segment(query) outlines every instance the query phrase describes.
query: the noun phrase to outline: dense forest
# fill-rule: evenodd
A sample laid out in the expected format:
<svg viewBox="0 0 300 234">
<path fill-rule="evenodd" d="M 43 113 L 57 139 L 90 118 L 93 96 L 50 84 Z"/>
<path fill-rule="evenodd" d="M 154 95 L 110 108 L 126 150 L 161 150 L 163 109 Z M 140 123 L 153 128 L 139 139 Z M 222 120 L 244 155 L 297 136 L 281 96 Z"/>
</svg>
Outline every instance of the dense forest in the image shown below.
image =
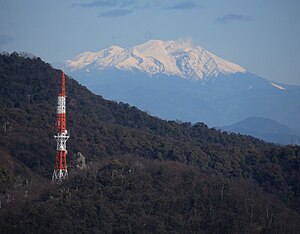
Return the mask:
<svg viewBox="0 0 300 234">
<path fill-rule="evenodd" d="M 68 145 L 69 179 L 61 185 L 51 185 L 51 177 L 54 163 L 55 143 L 53 136 L 55 132 L 56 100 L 59 85 L 60 71 L 53 68 L 39 58 L 14 53 L 0 55 L 0 219 L 1 233 L 49 233 L 55 231 L 59 233 L 74 232 L 85 233 L 300 233 L 300 147 L 269 144 L 254 138 L 208 128 L 203 122 L 195 124 L 161 120 L 124 103 L 118 103 L 106 100 L 92 93 L 72 79 L 67 77 L 67 126 L 71 136 Z M 84 168 L 78 165 L 77 152 L 81 152 L 87 162 Z"/>
</svg>

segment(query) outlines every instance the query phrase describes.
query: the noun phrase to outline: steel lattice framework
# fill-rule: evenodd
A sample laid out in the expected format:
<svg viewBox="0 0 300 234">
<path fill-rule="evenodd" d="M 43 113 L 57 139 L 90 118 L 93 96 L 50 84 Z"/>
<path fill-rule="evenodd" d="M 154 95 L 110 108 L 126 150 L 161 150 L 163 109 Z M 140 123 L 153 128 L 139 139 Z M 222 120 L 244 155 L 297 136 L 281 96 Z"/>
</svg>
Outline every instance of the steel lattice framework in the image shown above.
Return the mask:
<svg viewBox="0 0 300 234">
<path fill-rule="evenodd" d="M 64 72 L 62 72 L 61 77 L 61 89 L 59 95 L 58 93 L 57 114 L 57 120 L 56 124 L 58 133 L 53 137 L 55 138 L 57 143 L 55 161 L 55 167 L 52 178 L 53 183 L 61 183 L 63 179 L 67 178 L 68 175 L 66 159 L 67 154 L 67 150 L 66 143 L 69 137 L 66 127 L 66 96 L 65 79 Z"/>
</svg>

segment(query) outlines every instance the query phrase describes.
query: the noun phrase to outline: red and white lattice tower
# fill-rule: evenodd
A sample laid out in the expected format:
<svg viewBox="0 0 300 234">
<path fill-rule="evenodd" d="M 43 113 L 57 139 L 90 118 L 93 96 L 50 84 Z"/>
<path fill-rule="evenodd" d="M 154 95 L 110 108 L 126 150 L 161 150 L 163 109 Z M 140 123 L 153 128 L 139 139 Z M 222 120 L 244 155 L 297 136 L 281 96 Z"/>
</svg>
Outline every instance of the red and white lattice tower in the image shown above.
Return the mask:
<svg viewBox="0 0 300 234">
<path fill-rule="evenodd" d="M 68 174 L 67 169 L 66 157 L 67 153 L 66 143 L 69 137 L 68 133 L 66 129 L 66 96 L 65 79 L 64 72 L 62 72 L 61 77 L 61 89 L 59 95 L 58 93 L 57 114 L 57 123 L 56 121 L 57 129 L 57 135 L 54 136 L 57 142 L 55 161 L 55 167 L 52 178 L 53 183 L 58 182 L 56 183 L 61 183 L 63 179 L 67 178 Z"/>
</svg>

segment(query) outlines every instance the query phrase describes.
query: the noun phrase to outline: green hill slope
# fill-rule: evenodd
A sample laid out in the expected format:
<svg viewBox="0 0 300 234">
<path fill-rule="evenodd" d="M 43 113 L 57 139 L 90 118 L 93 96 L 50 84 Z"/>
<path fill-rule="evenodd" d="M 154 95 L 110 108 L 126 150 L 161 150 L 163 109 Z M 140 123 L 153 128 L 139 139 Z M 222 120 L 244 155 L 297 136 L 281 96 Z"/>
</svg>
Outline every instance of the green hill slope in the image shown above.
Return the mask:
<svg viewBox="0 0 300 234">
<path fill-rule="evenodd" d="M 62 219 L 65 225 L 59 227 L 60 232 L 90 230 L 86 232 L 135 232 L 194 232 L 233 233 L 236 229 L 238 233 L 260 232 L 296 232 L 300 230 L 299 226 L 290 225 L 290 221 L 299 219 L 300 203 L 300 148 L 292 146 L 283 147 L 265 143 L 252 137 L 223 133 L 200 123 L 194 125 L 161 120 L 126 104 L 108 101 L 92 93 L 72 79 L 67 79 L 67 127 L 71 135 L 68 145 L 68 161 L 71 166 L 74 162 L 74 154 L 79 151 L 85 156 L 89 170 L 79 171 L 70 167 L 70 179 L 60 187 L 50 186 L 50 180 L 53 169 L 55 149 L 54 129 L 57 89 L 60 72 L 38 58 L 26 58 L 14 53 L 0 56 L 0 124 L 4 126 L 0 131 L 0 151 L 1 155 L 0 182 L 2 208 L 0 212 L 2 232 L 32 232 L 46 233 L 54 229 Z M 15 202 L 8 201 L 8 194 Z M 27 191 L 26 197 L 19 195 Z M 50 209 L 54 212 L 42 212 Z"/>
</svg>

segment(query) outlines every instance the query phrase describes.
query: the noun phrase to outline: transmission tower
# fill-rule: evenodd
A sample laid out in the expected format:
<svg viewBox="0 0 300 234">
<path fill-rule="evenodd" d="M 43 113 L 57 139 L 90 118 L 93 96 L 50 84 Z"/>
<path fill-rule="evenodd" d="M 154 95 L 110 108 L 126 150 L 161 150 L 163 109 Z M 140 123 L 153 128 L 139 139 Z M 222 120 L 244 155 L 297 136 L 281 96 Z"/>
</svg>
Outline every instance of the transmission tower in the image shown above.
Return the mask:
<svg viewBox="0 0 300 234">
<path fill-rule="evenodd" d="M 66 143 L 69 137 L 68 133 L 66 129 L 66 97 L 65 78 L 64 73 L 62 70 L 61 79 L 61 89 L 59 95 L 58 93 L 57 112 L 57 120 L 56 124 L 57 128 L 57 133 L 58 134 L 53 137 L 55 138 L 57 143 L 55 161 L 55 167 L 52 178 L 53 183 L 62 183 L 62 180 L 68 177 L 66 158 L 67 152 Z"/>
</svg>

